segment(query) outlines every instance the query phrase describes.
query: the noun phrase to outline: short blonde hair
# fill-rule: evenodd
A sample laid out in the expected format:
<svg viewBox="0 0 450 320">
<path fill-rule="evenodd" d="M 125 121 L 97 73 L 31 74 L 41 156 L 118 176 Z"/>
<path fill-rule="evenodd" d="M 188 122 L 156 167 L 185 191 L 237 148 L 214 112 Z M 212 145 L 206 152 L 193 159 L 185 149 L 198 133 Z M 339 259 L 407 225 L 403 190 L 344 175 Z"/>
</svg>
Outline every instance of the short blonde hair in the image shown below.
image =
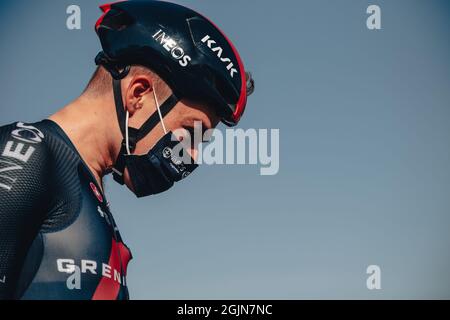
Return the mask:
<svg viewBox="0 0 450 320">
<path fill-rule="evenodd" d="M 82 94 L 89 97 L 99 97 L 108 94 L 112 94 L 112 77 L 110 73 L 102 66 L 98 66 L 91 78 L 88 84 Z M 152 80 L 154 88 L 158 94 L 158 98 L 162 101 L 166 100 L 172 93 L 172 91 L 165 81 L 159 77 L 156 73 L 145 67 L 136 65 L 133 64 L 127 77 L 133 77 L 139 75 L 144 75 L 149 76 Z"/>
</svg>

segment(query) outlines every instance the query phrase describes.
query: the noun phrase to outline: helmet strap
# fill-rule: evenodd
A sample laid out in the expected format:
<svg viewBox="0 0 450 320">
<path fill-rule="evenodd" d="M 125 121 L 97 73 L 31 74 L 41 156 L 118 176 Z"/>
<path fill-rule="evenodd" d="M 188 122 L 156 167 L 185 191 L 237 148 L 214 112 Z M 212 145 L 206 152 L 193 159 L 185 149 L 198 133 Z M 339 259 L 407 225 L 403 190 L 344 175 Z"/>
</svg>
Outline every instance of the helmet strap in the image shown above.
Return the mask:
<svg viewBox="0 0 450 320">
<path fill-rule="evenodd" d="M 157 110 L 157 111 L 159 115 L 162 127 L 165 135 L 166 134 L 168 133 L 164 123 L 163 117 L 161 111 L 160 105 L 156 94 L 156 90 L 153 90 L 153 93 Z"/>
<path fill-rule="evenodd" d="M 163 121 L 164 117 L 172 110 L 179 101 L 179 100 L 173 93 L 160 107 L 155 94 L 157 110 L 139 129 L 128 127 L 128 121 L 129 115 L 124 106 L 121 85 L 121 80 L 118 80 L 113 77 L 113 87 L 114 97 L 119 126 L 122 134 L 123 139 L 118 157 L 114 166 L 112 169 L 114 180 L 123 186 L 124 183 L 125 157 L 133 153 L 138 142 L 146 136 L 161 122 L 165 131 L 165 127 Z"/>
</svg>

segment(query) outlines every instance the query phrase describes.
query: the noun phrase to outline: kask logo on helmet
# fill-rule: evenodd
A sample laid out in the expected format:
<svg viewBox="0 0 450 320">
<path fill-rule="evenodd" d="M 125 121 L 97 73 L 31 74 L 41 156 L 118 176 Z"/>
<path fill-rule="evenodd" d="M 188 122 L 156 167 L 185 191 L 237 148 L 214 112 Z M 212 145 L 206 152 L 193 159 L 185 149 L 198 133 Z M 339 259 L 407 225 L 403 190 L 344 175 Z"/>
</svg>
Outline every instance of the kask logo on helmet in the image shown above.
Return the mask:
<svg viewBox="0 0 450 320">
<path fill-rule="evenodd" d="M 185 54 L 185 50 L 180 46 L 178 44 L 173 38 L 169 36 L 161 29 L 154 34 L 152 38 L 162 45 L 164 49 L 168 51 L 174 59 L 178 60 L 180 65 L 183 67 L 186 67 L 192 59 L 190 56 Z"/>
<path fill-rule="evenodd" d="M 231 60 L 230 58 L 222 57 L 223 55 L 223 48 L 219 46 L 216 46 L 217 44 L 215 40 L 211 39 L 211 36 L 207 35 L 201 40 L 201 41 L 207 45 L 207 47 L 211 49 L 223 63 L 228 63 L 227 68 L 230 72 L 231 77 L 233 78 L 235 73 L 239 73 L 238 72 L 236 68 L 234 68 L 234 64 Z"/>
</svg>

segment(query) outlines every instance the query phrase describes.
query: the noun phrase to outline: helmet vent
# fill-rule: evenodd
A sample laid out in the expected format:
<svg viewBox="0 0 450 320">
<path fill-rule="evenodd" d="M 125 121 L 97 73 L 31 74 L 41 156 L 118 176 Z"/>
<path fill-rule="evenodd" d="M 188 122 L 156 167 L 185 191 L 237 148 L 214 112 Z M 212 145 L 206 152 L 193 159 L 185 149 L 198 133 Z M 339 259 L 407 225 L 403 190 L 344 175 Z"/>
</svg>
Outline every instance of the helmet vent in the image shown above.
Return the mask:
<svg viewBox="0 0 450 320">
<path fill-rule="evenodd" d="M 126 12 L 117 10 L 112 8 L 104 18 L 100 26 L 101 27 L 116 31 L 121 31 L 125 29 L 133 23 L 133 20 Z"/>
</svg>

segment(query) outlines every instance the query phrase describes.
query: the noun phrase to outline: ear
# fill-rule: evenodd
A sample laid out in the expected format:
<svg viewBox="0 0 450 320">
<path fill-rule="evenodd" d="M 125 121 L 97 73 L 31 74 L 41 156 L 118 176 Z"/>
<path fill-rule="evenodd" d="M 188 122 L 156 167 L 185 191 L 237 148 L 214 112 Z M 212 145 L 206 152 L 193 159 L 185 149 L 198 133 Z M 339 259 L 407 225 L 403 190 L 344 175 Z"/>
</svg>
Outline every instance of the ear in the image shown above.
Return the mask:
<svg viewBox="0 0 450 320">
<path fill-rule="evenodd" d="M 138 110 L 143 108 L 144 102 L 143 104 L 143 99 L 145 96 L 153 91 L 153 85 L 152 80 L 149 76 L 140 75 L 133 78 L 130 83 L 126 92 L 125 97 L 125 105 L 127 109 L 131 116 Z"/>
</svg>

